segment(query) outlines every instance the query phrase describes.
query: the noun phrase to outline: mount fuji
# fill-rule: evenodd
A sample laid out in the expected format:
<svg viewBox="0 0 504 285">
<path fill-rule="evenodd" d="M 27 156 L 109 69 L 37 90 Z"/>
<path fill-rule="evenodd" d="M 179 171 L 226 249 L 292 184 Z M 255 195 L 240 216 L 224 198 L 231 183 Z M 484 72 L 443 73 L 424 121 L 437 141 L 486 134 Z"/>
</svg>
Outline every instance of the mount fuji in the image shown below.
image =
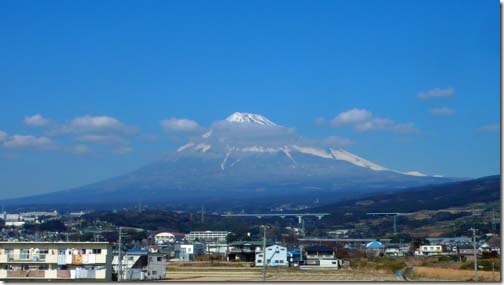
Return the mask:
<svg viewBox="0 0 504 285">
<path fill-rule="evenodd" d="M 92 201 L 134 203 L 140 200 L 146 203 L 153 202 L 179 203 L 190 201 L 201 201 L 235 199 L 261 197 L 283 197 L 287 200 L 292 196 L 317 194 L 342 197 L 365 193 L 453 181 L 456 179 L 428 175 L 415 171 L 401 171 L 388 168 L 358 156 L 338 147 L 304 139 L 298 135 L 294 130 L 274 123 L 262 115 L 236 112 L 223 120 L 213 124 L 211 128 L 193 137 L 178 149 L 156 161 L 133 172 L 82 187 L 40 195 L 4 201 L 7 204 L 73 204 L 92 203 Z"/>
</svg>

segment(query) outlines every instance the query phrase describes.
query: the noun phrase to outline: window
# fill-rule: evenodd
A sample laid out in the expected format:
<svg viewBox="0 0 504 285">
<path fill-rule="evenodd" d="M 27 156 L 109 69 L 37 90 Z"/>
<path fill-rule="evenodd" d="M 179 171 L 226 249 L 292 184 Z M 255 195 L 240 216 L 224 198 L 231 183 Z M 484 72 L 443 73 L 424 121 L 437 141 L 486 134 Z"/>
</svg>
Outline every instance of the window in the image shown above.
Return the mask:
<svg viewBox="0 0 504 285">
<path fill-rule="evenodd" d="M 337 264 L 334 260 L 332 263 L 333 264 Z"/>
<path fill-rule="evenodd" d="M 262 259 L 258 259 L 257 263 L 262 263 Z"/>
<path fill-rule="evenodd" d="M 157 273 L 157 271 L 152 271 L 152 275 L 156 275 Z"/>
<path fill-rule="evenodd" d="M 157 257 L 157 261 L 160 262 L 162 261 L 162 257 Z"/>
<path fill-rule="evenodd" d="M 279 263 L 284 263 L 284 260 L 280 260 Z"/>
<path fill-rule="evenodd" d="M 128 261 L 132 261 L 135 259 L 131 256 L 129 256 L 128 259 Z"/>
<path fill-rule="evenodd" d="M 149 257 L 149 262 L 152 262 L 153 260 L 153 258 L 151 257 Z"/>
<path fill-rule="evenodd" d="M 93 249 L 92 252 L 94 254 L 101 254 L 101 251 L 103 250 L 99 249 Z"/>
<path fill-rule="evenodd" d="M 45 261 L 46 257 L 46 256 L 49 252 L 49 250 L 47 249 L 41 249 L 39 252 L 39 257 L 41 261 Z"/>
<path fill-rule="evenodd" d="M 20 255 L 19 259 L 22 260 L 28 260 L 29 258 L 29 249 L 21 249 L 20 251 Z"/>
</svg>

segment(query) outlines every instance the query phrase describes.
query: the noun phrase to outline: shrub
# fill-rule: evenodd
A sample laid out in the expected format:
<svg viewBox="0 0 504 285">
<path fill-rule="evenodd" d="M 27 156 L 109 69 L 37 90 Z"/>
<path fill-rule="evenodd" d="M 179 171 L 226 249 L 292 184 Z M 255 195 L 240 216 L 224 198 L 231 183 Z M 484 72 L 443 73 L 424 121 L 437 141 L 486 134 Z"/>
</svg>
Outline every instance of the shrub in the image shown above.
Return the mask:
<svg viewBox="0 0 504 285">
<path fill-rule="evenodd" d="M 386 270 L 390 271 L 395 272 L 402 269 L 406 267 L 407 265 L 404 261 L 400 259 L 384 258 L 382 259 L 376 259 L 375 268 L 375 269 L 380 270 Z"/>
</svg>

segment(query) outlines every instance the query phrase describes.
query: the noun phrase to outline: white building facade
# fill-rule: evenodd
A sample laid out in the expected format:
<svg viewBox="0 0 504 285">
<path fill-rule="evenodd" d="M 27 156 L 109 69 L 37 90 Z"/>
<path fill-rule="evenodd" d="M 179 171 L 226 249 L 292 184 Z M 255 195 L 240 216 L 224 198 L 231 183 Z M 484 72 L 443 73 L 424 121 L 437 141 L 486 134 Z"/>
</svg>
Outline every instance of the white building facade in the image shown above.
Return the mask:
<svg viewBox="0 0 504 285">
<path fill-rule="evenodd" d="M 171 234 L 173 233 L 166 232 L 162 232 L 160 233 L 159 233 L 154 236 L 155 244 L 160 245 L 168 244 L 170 243 L 174 243 L 175 241 L 175 235 Z"/>
<path fill-rule="evenodd" d="M 125 253 L 122 257 L 122 262 L 121 264 L 122 268 L 120 271 L 121 277 L 121 281 L 148 280 L 160 280 L 165 278 L 166 274 L 166 267 L 167 261 L 165 255 L 160 253 L 153 253 L 146 250 L 133 250 Z M 119 274 L 118 260 L 119 260 L 117 255 L 115 255 L 112 263 L 115 272 Z"/>
<path fill-rule="evenodd" d="M 255 266 L 263 266 L 265 261 L 267 266 L 288 266 L 287 252 L 287 248 L 279 245 L 273 245 L 266 248 L 266 260 L 263 251 L 256 253 L 255 258 Z"/>
<path fill-rule="evenodd" d="M 105 242 L 0 242 L 0 280 L 52 280 L 111 281 L 112 271 L 112 252 L 110 244 Z"/>
<path fill-rule="evenodd" d="M 191 231 L 187 236 L 186 234 L 186 239 L 190 242 L 197 241 L 195 240 L 204 241 L 226 241 L 227 236 L 231 232 L 225 231 Z"/>
</svg>

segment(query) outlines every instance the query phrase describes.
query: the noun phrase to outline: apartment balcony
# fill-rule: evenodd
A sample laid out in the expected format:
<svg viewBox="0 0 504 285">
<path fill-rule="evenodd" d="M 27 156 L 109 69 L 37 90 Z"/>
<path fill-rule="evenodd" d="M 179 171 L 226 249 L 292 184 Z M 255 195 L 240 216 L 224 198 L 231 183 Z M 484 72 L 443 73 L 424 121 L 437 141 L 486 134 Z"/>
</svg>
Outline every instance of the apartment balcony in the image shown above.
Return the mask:
<svg viewBox="0 0 504 285">
<path fill-rule="evenodd" d="M 9 254 L 7 255 L 0 255 L 0 263 L 19 263 L 42 264 L 60 264 L 58 261 L 61 256 L 49 254 Z M 61 263 L 64 264 L 106 264 L 106 254 L 92 254 L 92 259 L 90 254 L 85 258 L 83 257 L 87 255 L 80 255 L 74 260 L 72 257 L 72 262 L 68 263 Z"/>
<path fill-rule="evenodd" d="M 0 279 L 48 279 L 55 280 L 59 279 L 64 280 L 78 279 L 87 280 L 95 280 L 93 279 L 101 280 L 106 278 L 106 269 L 88 270 L 47 270 L 10 270 L 0 269 Z"/>
<path fill-rule="evenodd" d="M 1 256 L 0 257 L 0 262 L 24 263 L 48 263 L 47 256 L 48 255 L 42 254 L 43 255 L 37 254 L 38 255 L 23 254 L 11 254 L 13 255 Z"/>
</svg>

